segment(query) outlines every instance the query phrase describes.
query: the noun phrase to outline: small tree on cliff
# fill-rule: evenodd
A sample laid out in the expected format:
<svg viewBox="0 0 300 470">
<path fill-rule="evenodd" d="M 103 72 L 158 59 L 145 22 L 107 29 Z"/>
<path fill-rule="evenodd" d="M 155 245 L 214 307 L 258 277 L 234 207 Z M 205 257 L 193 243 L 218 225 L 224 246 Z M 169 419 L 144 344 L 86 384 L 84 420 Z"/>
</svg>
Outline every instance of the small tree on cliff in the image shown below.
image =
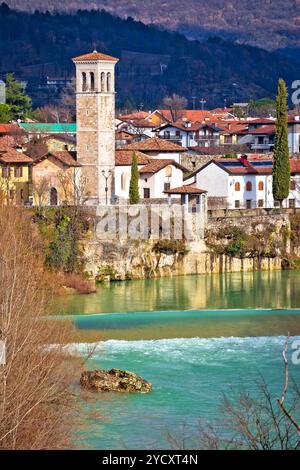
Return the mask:
<svg viewBox="0 0 300 470">
<path fill-rule="evenodd" d="M 139 177 L 138 166 L 137 157 L 135 153 L 134 153 L 132 157 L 131 171 L 131 175 L 129 193 L 130 204 L 138 204 L 139 202 Z"/>
<path fill-rule="evenodd" d="M 288 197 L 290 184 L 290 170 L 289 153 L 288 142 L 287 119 L 287 91 L 285 83 L 283 79 L 279 80 L 276 101 L 276 126 L 273 171 L 273 195 L 274 199 L 280 201 L 280 205 L 282 206 L 282 201 Z"/>
</svg>

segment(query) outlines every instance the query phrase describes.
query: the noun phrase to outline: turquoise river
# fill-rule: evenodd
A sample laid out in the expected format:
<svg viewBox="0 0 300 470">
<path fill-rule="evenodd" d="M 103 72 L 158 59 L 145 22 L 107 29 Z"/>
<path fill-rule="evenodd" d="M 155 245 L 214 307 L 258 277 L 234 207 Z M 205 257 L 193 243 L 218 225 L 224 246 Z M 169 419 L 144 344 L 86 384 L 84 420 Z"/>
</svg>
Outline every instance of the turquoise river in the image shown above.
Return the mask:
<svg viewBox="0 0 300 470">
<path fill-rule="evenodd" d="M 93 449 L 144 449 L 173 448 L 168 435 L 181 439 L 184 434 L 187 448 L 197 447 L 197 434 L 200 422 L 218 422 L 219 408 L 223 393 L 236 393 L 243 388 L 255 395 L 257 391 L 257 384 L 262 374 L 276 396 L 280 395 L 283 383 L 283 367 L 281 354 L 287 334 L 300 340 L 300 271 L 286 271 L 269 273 L 242 273 L 223 275 L 178 277 L 116 283 L 101 286 L 96 294 L 60 297 L 55 304 L 55 314 L 72 316 L 83 342 L 76 344 L 76 349 L 84 354 L 87 349 L 87 342 L 94 342 L 96 349 L 93 358 L 89 360 L 89 368 L 122 368 L 134 371 L 153 383 L 153 392 L 149 394 L 111 395 L 102 397 L 92 405 L 101 410 L 102 419 L 91 419 L 85 432 L 80 434 L 81 445 Z M 296 380 L 300 378 L 300 366 L 291 364 L 291 374 Z"/>
</svg>

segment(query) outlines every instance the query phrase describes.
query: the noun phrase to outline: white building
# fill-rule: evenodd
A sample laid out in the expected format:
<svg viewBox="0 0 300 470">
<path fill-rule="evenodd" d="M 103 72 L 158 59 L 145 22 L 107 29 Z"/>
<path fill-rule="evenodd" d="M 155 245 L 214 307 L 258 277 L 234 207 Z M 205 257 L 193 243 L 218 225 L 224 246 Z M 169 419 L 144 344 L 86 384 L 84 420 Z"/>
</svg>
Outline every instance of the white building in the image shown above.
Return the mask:
<svg viewBox="0 0 300 470">
<path fill-rule="evenodd" d="M 175 161 L 171 159 L 154 159 L 138 151 L 135 151 L 137 158 L 140 177 L 139 183 L 140 199 L 167 199 L 167 194 L 165 191 L 182 185 L 184 174 L 187 170 Z M 115 180 L 115 190 L 117 198 L 126 201 L 129 199 L 129 190 L 131 175 L 131 167 L 133 151 L 120 149 L 116 151 Z"/>
<path fill-rule="evenodd" d="M 189 121 L 183 121 L 179 123 L 168 123 L 161 126 L 157 131 L 158 137 L 185 147 L 193 147 L 198 146 L 203 147 L 220 146 L 220 135 L 221 129 L 216 126 L 217 125 L 202 123 L 192 123 Z"/>
<path fill-rule="evenodd" d="M 236 159 L 216 159 L 212 160 L 191 175 L 184 184 L 193 184 L 197 187 L 206 190 L 210 207 L 226 207 L 230 209 L 249 208 L 273 208 L 279 206 L 279 202 L 273 200 L 272 187 L 272 167 L 273 163 L 271 158 L 257 159 L 253 158 L 248 160 L 246 156 Z M 291 160 L 291 187 L 289 196 L 283 203 L 283 207 L 290 207 L 288 208 L 300 207 L 300 160 Z"/>
</svg>

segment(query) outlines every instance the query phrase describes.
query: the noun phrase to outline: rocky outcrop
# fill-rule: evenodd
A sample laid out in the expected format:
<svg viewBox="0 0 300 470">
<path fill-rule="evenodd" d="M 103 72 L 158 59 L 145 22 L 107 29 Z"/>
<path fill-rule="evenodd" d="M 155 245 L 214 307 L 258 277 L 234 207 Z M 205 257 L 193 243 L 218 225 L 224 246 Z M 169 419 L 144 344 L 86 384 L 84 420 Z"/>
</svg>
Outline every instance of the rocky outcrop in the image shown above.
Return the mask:
<svg viewBox="0 0 300 470">
<path fill-rule="evenodd" d="M 85 240 L 82 248 L 85 254 L 86 264 L 86 271 L 99 282 L 116 281 L 197 274 L 212 274 L 257 271 L 255 270 L 270 271 L 282 269 L 282 260 L 288 256 L 290 249 L 290 229 L 289 216 L 285 214 L 260 215 L 256 217 L 252 212 L 249 216 L 233 217 L 218 217 L 209 219 L 206 226 L 206 234 L 202 239 L 186 243 L 186 250 L 171 250 L 157 249 L 157 242 L 153 240 L 123 240 L 107 241 L 97 240 L 97 237 Z"/>
<path fill-rule="evenodd" d="M 87 390 L 98 392 L 132 392 L 147 393 L 152 390 L 152 384 L 133 372 L 116 369 L 109 370 L 104 370 L 86 371 L 82 373 L 80 380 L 81 386 Z"/>
</svg>

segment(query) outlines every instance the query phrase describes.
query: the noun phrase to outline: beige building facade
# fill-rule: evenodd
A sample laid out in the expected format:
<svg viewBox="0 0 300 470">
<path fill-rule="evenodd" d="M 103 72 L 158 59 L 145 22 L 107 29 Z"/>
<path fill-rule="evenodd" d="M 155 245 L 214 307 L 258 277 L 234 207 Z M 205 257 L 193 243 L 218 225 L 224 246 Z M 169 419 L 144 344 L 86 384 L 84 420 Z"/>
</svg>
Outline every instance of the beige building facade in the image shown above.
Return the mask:
<svg viewBox="0 0 300 470">
<path fill-rule="evenodd" d="M 95 206 L 101 204 L 114 203 L 115 141 L 115 66 L 119 59 L 115 58 L 96 51 L 73 59 L 76 67 L 76 97 L 77 119 L 77 160 L 81 167 L 82 174 L 86 181 L 87 204 Z"/>
</svg>

